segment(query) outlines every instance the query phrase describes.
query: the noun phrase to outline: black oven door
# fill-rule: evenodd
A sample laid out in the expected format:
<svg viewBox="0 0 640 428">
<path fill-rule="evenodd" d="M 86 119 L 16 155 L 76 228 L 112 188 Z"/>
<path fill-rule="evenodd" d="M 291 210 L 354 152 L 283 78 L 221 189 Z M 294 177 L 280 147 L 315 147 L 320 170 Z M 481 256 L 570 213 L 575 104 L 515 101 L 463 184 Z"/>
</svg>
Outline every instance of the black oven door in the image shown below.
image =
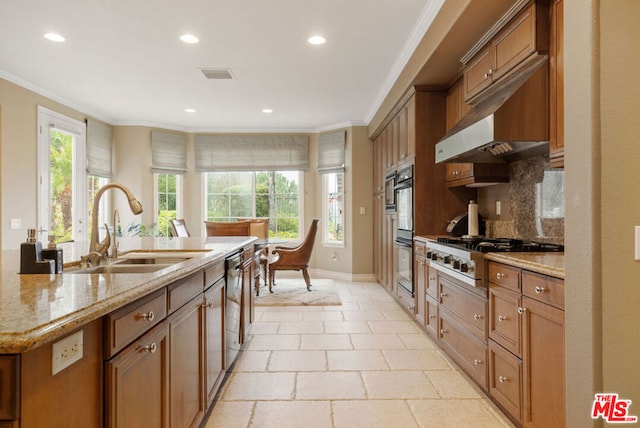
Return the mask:
<svg viewBox="0 0 640 428">
<path fill-rule="evenodd" d="M 389 211 L 396 211 L 396 195 L 395 191 L 396 177 L 396 172 L 389 174 L 385 177 L 385 189 L 384 193 L 386 210 Z"/>
</svg>

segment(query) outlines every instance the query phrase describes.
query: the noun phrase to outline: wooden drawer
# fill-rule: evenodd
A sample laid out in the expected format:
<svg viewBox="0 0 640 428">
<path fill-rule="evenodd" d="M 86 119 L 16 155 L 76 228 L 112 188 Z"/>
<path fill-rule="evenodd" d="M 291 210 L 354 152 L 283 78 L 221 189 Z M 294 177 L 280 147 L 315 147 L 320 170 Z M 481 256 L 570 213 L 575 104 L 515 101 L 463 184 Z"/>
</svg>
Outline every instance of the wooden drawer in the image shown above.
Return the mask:
<svg viewBox="0 0 640 428">
<path fill-rule="evenodd" d="M 167 287 L 168 293 L 168 314 L 173 312 L 188 302 L 197 295 L 202 293 L 204 289 L 204 278 L 203 271 L 201 270 L 185 278 L 176 281 Z"/>
<path fill-rule="evenodd" d="M 447 354 L 455 360 L 483 389 L 487 390 L 487 345 L 471 335 L 467 334 L 463 328 L 456 323 L 448 310 L 441 307 L 439 309 L 440 325 L 439 338 L 441 346 L 448 351 Z"/>
<path fill-rule="evenodd" d="M 499 263 L 488 261 L 488 279 L 491 283 L 519 292 L 520 290 L 520 269 Z"/>
<path fill-rule="evenodd" d="M 105 318 L 106 327 L 105 341 L 105 354 L 107 358 L 110 358 L 150 329 L 161 322 L 167 316 L 167 298 L 166 289 L 164 288 L 151 294 L 109 314 Z"/>
<path fill-rule="evenodd" d="M 522 357 L 522 336 L 521 332 L 522 318 L 518 311 L 522 304 L 520 294 L 508 290 L 501 287 L 491 286 L 489 290 L 489 337 L 517 356 Z"/>
<path fill-rule="evenodd" d="M 522 283 L 523 289 L 523 295 L 527 296 L 538 301 L 549 304 L 559 309 L 564 310 L 564 280 L 543 275 L 531 272 L 524 271 Z"/>
<path fill-rule="evenodd" d="M 220 261 L 206 267 L 204 271 L 205 281 L 204 288 L 206 289 L 216 283 L 220 279 L 224 277 L 225 271 L 225 265 L 224 261 Z"/>
<path fill-rule="evenodd" d="M 425 304 L 425 327 L 427 332 L 432 338 L 437 339 L 438 335 L 438 306 L 437 301 L 427 296 Z"/>
<path fill-rule="evenodd" d="M 433 298 L 433 299 L 438 300 L 439 293 L 438 292 L 438 271 L 432 267 L 428 265 L 428 272 L 426 286 L 426 294 Z"/>
<path fill-rule="evenodd" d="M 522 361 L 511 353 L 503 349 L 501 346 L 490 340 L 489 343 L 489 394 L 508 411 L 515 420 L 522 422 L 522 367 Z"/>
<path fill-rule="evenodd" d="M 486 319 L 487 317 L 487 302 L 482 298 L 464 290 L 443 276 L 439 276 L 440 292 L 440 306 L 448 309 L 463 321 L 468 326 L 467 330 L 481 340 L 486 343 L 487 337 Z"/>
<path fill-rule="evenodd" d="M 415 255 L 419 255 L 425 257 L 426 255 L 427 250 L 426 249 L 426 244 L 418 241 L 414 241 L 414 247 Z"/>
</svg>

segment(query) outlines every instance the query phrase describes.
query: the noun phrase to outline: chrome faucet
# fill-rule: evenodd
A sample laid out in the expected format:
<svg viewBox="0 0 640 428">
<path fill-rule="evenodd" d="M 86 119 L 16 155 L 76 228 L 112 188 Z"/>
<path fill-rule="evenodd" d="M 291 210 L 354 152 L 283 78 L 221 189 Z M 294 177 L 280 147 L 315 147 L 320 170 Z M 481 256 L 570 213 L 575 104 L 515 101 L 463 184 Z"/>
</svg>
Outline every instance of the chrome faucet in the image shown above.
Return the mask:
<svg viewBox="0 0 640 428">
<path fill-rule="evenodd" d="M 91 222 L 92 226 L 89 253 L 87 257 L 92 266 L 96 266 L 100 264 L 101 259 L 105 258 L 111 243 L 109 231 L 107 226 L 107 235 L 103 241 L 99 243 L 98 216 L 99 203 L 102 196 L 109 188 L 117 188 L 123 191 L 127 197 L 131 211 L 135 215 L 140 214 L 143 210 L 142 205 L 128 188 L 121 184 L 117 183 L 109 183 L 99 189 L 96 194 L 93 203 L 91 218 Z M 115 243 L 115 212 L 114 214 L 114 245 Z"/>
</svg>

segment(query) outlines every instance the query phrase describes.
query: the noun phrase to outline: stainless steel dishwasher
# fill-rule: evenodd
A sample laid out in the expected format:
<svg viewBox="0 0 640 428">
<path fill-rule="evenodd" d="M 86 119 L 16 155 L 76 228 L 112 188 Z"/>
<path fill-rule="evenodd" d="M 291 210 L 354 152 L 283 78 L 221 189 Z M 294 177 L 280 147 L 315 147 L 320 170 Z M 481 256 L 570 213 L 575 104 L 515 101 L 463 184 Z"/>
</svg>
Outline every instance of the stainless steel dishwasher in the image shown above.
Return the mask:
<svg viewBox="0 0 640 428">
<path fill-rule="evenodd" d="M 226 345 L 225 364 L 225 369 L 229 369 L 235 361 L 241 346 L 240 335 L 241 306 L 243 269 L 242 268 L 242 251 L 237 253 L 226 258 L 226 289 L 225 312 L 225 341 Z"/>
</svg>

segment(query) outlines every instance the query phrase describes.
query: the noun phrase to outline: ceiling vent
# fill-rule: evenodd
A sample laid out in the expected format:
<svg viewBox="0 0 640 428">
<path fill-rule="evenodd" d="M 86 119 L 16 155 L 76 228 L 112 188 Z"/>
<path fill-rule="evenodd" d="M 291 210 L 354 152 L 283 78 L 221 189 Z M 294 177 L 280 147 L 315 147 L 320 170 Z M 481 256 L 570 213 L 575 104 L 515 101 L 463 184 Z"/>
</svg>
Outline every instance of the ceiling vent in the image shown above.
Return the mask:
<svg viewBox="0 0 640 428">
<path fill-rule="evenodd" d="M 235 79 L 230 69 L 224 68 L 204 68 L 200 69 L 204 75 L 207 79 L 220 80 L 228 80 Z"/>
</svg>

